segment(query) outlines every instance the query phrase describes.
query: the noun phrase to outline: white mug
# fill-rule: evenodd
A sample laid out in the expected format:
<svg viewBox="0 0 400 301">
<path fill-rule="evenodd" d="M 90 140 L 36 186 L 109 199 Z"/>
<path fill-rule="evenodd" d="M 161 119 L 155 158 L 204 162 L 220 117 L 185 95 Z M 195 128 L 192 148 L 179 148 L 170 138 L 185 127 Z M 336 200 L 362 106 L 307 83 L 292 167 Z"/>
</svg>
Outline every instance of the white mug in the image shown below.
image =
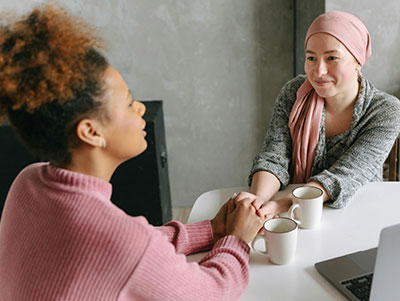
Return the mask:
<svg viewBox="0 0 400 301">
<path fill-rule="evenodd" d="M 264 231 L 264 235 L 257 235 L 251 244 L 253 250 L 261 254 L 268 256 L 270 261 L 275 264 L 282 265 L 287 264 L 293 260 L 297 246 L 297 238 L 298 226 L 293 220 L 285 217 L 281 217 L 277 218 L 266 220 L 263 226 Z M 263 251 L 256 249 L 255 244 L 260 239 L 264 239 L 265 243 L 265 251 Z"/>
<path fill-rule="evenodd" d="M 305 229 L 314 228 L 318 226 L 321 220 L 323 204 L 323 191 L 317 187 L 307 186 L 296 187 L 292 192 L 293 198 L 293 203 L 289 210 L 288 216 L 300 225 L 298 226 Z"/>
</svg>

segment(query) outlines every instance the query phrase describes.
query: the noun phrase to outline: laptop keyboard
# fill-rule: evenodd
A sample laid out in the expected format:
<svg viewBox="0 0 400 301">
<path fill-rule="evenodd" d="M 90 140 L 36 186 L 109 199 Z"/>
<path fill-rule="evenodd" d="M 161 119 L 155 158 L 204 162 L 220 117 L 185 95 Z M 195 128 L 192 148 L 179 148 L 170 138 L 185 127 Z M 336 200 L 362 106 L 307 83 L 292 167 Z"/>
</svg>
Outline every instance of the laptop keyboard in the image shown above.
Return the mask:
<svg viewBox="0 0 400 301">
<path fill-rule="evenodd" d="M 369 300 L 369 297 L 371 288 L 373 273 L 369 273 L 371 274 L 366 274 L 358 277 L 342 281 L 340 283 L 348 289 L 354 296 L 360 300 Z"/>
</svg>

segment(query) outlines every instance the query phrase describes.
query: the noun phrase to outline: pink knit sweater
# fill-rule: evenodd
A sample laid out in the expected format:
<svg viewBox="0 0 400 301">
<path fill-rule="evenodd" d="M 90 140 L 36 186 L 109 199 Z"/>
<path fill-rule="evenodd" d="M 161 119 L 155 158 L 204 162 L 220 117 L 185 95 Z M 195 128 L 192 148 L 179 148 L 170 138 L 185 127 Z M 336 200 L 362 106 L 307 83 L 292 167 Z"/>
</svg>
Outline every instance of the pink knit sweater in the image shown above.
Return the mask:
<svg viewBox="0 0 400 301">
<path fill-rule="evenodd" d="M 198 263 L 188 263 L 184 255 L 212 248 L 213 237 L 209 221 L 188 225 L 177 222 L 171 222 L 161 227 L 153 227 L 142 217 L 130 217 L 110 202 L 112 188 L 110 184 L 97 178 L 56 168 L 46 163 L 36 163 L 25 168 L 14 181 L 7 198 L 0 225 L 0 300 L 236 300 L 242 294 L 248 282 L 248 260 L 249 248 L 245 242 L 234 236 L 227 236 L 219 240 L 208 254 Z"/>
</svg>

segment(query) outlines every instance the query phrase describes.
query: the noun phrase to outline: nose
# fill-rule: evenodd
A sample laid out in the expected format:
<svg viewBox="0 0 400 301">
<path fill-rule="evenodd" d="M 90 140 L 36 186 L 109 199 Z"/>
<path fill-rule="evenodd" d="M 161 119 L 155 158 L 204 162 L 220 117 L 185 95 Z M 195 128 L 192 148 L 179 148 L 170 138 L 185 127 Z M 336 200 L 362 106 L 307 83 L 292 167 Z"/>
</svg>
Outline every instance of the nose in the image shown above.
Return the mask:
<svg viewBox="0 0 400 301">
<path fill-rule="evenodd" d="M 138 106 L 138 111 L 141 117 L 142 116 L 144 115 L 146 111 L 146 107 L 142 102 L 138 101 L 137 100 Z"/>
<path fill-rule="evenodd" d="M 315 72 L 318 77 L 322 77 L 321 76 L 326 74 L 327 72 L 327 66 L 324 60 L 319 60 L 319 61 L 316 66 L 315 71 Z"/>
</svg>

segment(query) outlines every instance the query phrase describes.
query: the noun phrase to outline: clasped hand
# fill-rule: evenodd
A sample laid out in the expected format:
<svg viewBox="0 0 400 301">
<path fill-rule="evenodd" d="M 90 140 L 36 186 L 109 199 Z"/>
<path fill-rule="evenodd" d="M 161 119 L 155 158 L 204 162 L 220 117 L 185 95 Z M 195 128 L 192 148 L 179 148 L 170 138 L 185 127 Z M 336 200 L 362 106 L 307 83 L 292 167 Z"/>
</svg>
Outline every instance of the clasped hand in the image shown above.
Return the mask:
<svg viewBox="0 0 400 301">
<path fill-rule="evenodd" d="M 261 232 L 264 221 L 268 219 L 274 218 L 279 216 L 279 213 L 287 211 L 292 203 L 292 199 L 289 197 L 285 197 L 278 200 L 266 202 L 264 199 L 254 194 L 247 192 L 241 192 L 237 195 L 235 195 L 226 202 L 221 208 L 215 217 L 211 222 L 215 240 L 217 240 L 221 237 L 227 235 L 237 235 L 245 241 L 248 242 L 252 240 L 258 232 Z"/>
<path fill-rule="evenodd" d="M 233 197 L 228 200 L 220 209 L 215 217 L 211 222 L 215 241 L 226 235 L 236 235 L 247 243 L 251 242 L 262 227 L 266 218 L 262 215 L 257 214 L 257 212 L 260 208 L 249 198 L 244 198 L 240 199 Z"/>
</svg>

